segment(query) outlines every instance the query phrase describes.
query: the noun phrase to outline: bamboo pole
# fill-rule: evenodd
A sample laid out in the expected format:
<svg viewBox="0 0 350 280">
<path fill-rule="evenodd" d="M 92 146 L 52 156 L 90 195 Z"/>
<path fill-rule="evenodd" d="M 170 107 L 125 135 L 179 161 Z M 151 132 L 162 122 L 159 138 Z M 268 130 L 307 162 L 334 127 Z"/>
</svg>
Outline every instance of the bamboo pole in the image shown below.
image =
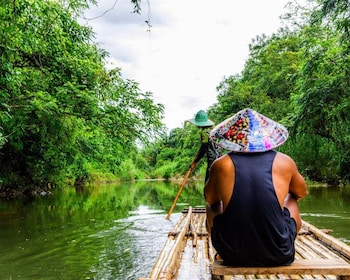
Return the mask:
<svg viewBox="0 0 350 280">
<path fill-rule="evenodd" d="M 331 236 L 326 234 L 322 231 L 314 226 L 304 221 L 303 222 L 303 226 L 320 240 L 326 243 L 326 244 L 342 254 L 349 259 L 350 257 L 350 246 Z"/>
<path fill-rule="evenodd" d="M 158 258 L 158 259 L 151 272 L 149 276 L 150 279 L 170 279 L 171 275 L 175 268 L 176 264 L 173 260 L 177 260 L 181 250 L 182 244 L 183 244 L 185 235 L 188 230 L 192 215 L 192 208 L 190 207 L 187 215 L 185 220 L 181 221 L 181 230 L 173 242 L 166 244 Z"/>
<path fill-rule="evenodd" d="M 190 165 L 190 167 L 186 174 L 182 183 L 175 198 L 171 207 L 168 212 L 166 219 L 169 219 L 172 212 L 181 193 L 186 183 L 188 178 L 195 167 L 198 160 L 199 158 L 200 160 L 201 149 L 202 148 L 200 148 L 197 153 L 194 159 Z"/>
<path fill-rule="evenodd" d="M 187 181 L 187 180 L 191 173 L 193 169 L 192 170 L 192 165 L 191 165 L 185 176 L 183 181 L 181 185 L 173 202 L 173 203 L 170 208 L 167 215 L 166 219 L 170 220 L 169 219 L 171 214 L 181 193 Z"/>
</svg>

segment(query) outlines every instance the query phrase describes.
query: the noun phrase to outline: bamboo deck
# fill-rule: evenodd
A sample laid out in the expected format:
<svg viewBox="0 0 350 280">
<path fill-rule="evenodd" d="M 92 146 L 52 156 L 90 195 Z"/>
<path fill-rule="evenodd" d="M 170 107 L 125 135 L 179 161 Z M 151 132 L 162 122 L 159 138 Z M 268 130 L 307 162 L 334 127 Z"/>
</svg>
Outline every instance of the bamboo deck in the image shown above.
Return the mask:
<svg viewBox="0 0 350 280">
<path fill-rule="evenodd" d="M 212 246 L 209 234 L 206 229 L 206 217 L 204 208 L 184 209 L 183 213 L 172 232 L 169 233 L 168 238 L 151 271 L 147 278 L 141 278 L 138 280 L 187 280 L 192 279 L 209 280 L 214 279 L 211 273 L 211 267 L 214 262 L 215 249 Z M 296 260 L 317 260 L 332 265 L 332 261 L 343 260 L 348 264 L 350 263 L 350 246 L 334 238 L 323 231 L 304 221 L 303 222 L 302 228 L 296 239 Z M 335 275 L 328 275 L 318 274 L 320 270 L 314 269 L 312 275 L 295 274 L 293 275 L 276 274 L 248 275 L 236 275 L 226 276 L 217 279 L 324 279 L 340 279 Z"/>
</svg>

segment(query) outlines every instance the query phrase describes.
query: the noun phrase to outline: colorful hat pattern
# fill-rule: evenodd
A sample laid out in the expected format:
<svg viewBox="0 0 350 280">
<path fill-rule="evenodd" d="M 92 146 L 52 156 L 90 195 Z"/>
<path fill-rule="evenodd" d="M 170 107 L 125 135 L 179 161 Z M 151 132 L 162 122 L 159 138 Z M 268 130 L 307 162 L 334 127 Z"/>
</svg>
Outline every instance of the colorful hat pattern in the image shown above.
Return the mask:
<svg viewBox="0 0 350 280">
<path fill-rule="evenodd" d="M 230 151 L 246 153 L 263 152 L 273 149 L 283 144 L 288 139 L 288 130 L 282 125 L 249 108 L 247 108 L 240 111 L 233 116 L 220 123 L 211 131 L 210 136 L 213 141 L 219 146 Z"/>
</svg>

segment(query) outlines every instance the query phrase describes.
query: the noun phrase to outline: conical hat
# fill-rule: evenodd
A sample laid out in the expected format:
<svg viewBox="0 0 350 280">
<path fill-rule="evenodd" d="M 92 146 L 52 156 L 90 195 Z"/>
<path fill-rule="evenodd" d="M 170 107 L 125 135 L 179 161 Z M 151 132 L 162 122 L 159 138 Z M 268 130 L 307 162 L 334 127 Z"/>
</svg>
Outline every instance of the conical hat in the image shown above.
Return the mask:
<svg viewBox="0 0 350 280">
<path fill-rule="evenodd" d="M 240 111 L 233 116 L 218 124 L 210 133 L 210 138 L 219 146 L 227 150 L 231 151 L 244 153 L 263 152 L 273 149 L 283 144 L 288 139 L 288 130 L 282 125 L 249 108 L 247 108 Z"/>
</svg>

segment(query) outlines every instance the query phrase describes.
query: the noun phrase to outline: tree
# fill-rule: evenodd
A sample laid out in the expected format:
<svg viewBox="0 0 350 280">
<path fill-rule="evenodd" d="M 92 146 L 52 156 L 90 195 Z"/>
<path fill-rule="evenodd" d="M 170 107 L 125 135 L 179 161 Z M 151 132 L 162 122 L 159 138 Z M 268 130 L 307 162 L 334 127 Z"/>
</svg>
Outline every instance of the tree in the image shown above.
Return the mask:
<svg viewBox="0 0 350 280">
<path fill-rule="evenodd" d="M 350 110 L 349 69 L 349 64 L 350 60 L 349 55 L 345 55 L 347 46 L 339 41 L 340 34 L 333 29 L 327 29 L 323 26 L 318 35 L 314 32 L 312 37 L 309 37 L 309 44 L 304 53 L 304 64 L 302 70 L 302 74 L 298 82 L 299 90 L 299 94 L 294 97 L 296 107 L 296 111 L 293 118 L 293 131 L 302 132 L 322 138 L 325 145 L 329 146 L 332 159 L 326 164 L 331 164 L 338 167 L 339 173 L 334 172 L 333 175 L 338 174 L 338 179 L 349 179 L 350 157 L 348 149 L 350 144 L 348 136 L 350 132 L 349 127 Z"/>
<path fill-rule="evenodd" d="M 210 107 L 209 114 L 214 121 L 218 123 L 245 107 L 249 107 L 258 111 L 285 125 L 290 133 L 290 140 L 278 149 L 294 157 L 301 170 L 308 179 L 335 184 L 350 181 L 350 153 L 348 148 L 350 144 L 350 83 L 349 10 L 350 4 L 348 0 L 332 0 L 314 1 L 310 0 L 310 6 L 304 7 L 294 7 L 282 17 L 287 21 L 285 27 L 270 36 L 262 35 L 256 37 L 249 46 L 250 53 L 242 72 L 223 79 L 217 88 L 218 93 L 217 102 Z M 160 158 L 164 164 L 164 159 L 176 155 L 177 161 L 190 161 L 189 153 L 195 154 L 194 145 L 197 141 L 190 129 L 186 127 L 175 135 L 182 135 L 181 141 L 176 145 L 170 147 L 163 142 L 158 144 L 158 148 L 163 144 L 168 149 Z M 153 165 L 158 165 L 156 159 Z"/>
<path fill-rule="evenodd" d="M 241 74 L 229 77 L 222 81 L 218 88 L 218 104 L 211 107 L 211 111 L 220 121 L 230 116 L 234 113 L 246 107 L 252 108 L 277 120 L 283 120 L 290 112 L 289 104 L 291 95 L 295 91 L 303 59 L 302 56 L 302 38 L 296 33 L 291 32 L 286 29 L 281 29 L 270 37 L 264 36 L 257 36 L 250 45 L 250 55 Z"/>
<path fill-rule="evenodd" d="M 93 168 L 108 168 L 110 172 L 115 172 L 115 167 L 126 157 L 129 150 L 136 147 L 136 140 L 146 141 L 155 136 L 163 129 L 161 121 L 163 112 L 163 105 L 153 103 L 152 94 L 140 92 L 137 82 L 122 79 L 119 69 L 106 70 L 104 63 L 108 53 L 91 43 L 94 35 L 91 28 L 77 24 L 77 15 L 88 5 L 88 1 L 42 1 L 20 0 L 3 2 L 0 11 L 0 52 L 1 56 L 0 71 L 0 146 L 0 173 L 2 177 L 1 185 L 5 187 L 14 187 L 25 188 L 29 186 L 44 186 L 51 182 L 56 183 L 69 178 L 81 180 L 86 179 Z"/>
<path fill-rule="evenodd" d="M 312 15 L 311 22 L 316 25 L 323 23 L 327 26 L 334 26 L 338 30 L 341 35 L 341 42 L 348 45 L 347 52 L 350 52 L 350 2 L 347 0 L 320 0 L 316 1 L 320 4 L 319 8 L 315 9 Z"/>
</svg>

